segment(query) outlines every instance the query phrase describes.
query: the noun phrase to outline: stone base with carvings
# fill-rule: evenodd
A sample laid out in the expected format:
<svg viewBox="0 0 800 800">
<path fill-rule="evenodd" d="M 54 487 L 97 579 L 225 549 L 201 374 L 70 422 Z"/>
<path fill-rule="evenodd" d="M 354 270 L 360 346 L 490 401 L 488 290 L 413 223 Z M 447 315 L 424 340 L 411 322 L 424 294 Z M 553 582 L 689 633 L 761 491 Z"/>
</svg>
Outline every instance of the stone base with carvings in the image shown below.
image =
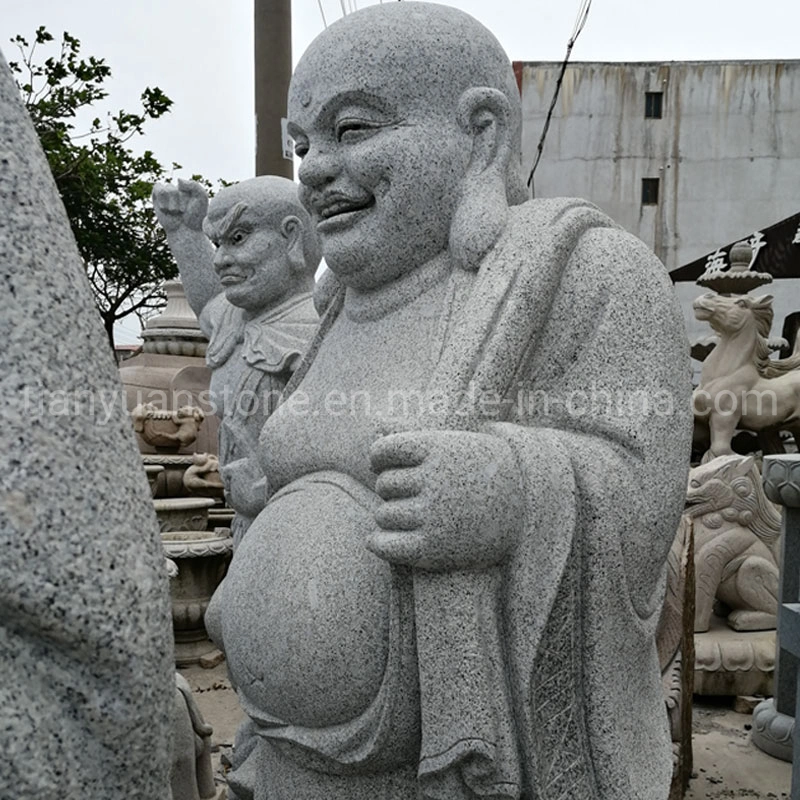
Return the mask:
<svg viewBox="0 0 800 800">
<path fill-rule="evenodd" d="M 776 637 L 775 631 L 738 632 L 733 630 L 721 619 L 714 616 L 709 631 L 695 634 L 695 662 L 694 693 L 700 695 L 726 695 L 730 696 L 751 695 L 770 696 L 773 691 Z"/>
</svg>

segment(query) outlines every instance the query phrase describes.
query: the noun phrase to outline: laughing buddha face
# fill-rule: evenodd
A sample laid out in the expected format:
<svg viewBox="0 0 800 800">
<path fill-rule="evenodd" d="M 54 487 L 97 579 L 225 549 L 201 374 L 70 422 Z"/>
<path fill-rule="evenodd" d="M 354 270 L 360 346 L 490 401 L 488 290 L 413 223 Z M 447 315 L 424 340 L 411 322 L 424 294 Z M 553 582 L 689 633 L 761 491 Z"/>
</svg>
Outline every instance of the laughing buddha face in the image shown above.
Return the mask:
<svg viewBox="0 0 800 800">
<path fill-rule="evenodd" d="M 480 62 L 481 73 L 503 72 L 499 80 L 506 91 L 509 78 L 516 91 L 508 60 L 494 38 L 489 48 L 483 40 L 464 46 L 462 37 L 492 36 L 473 20 L 452 9 L 415 3 L 375 5 L 340 21 L 319 36 L 299 61 L 289 89 L 289 130 L 302 163 L 299 169 L 300 195 L 320 239 L 327 264 L 345 285 L 364 291 L 375 289 L 422 265 L 448 249 L 451 226 L 471 162 L 475 133 L 459 111 L 459 101 L 475 80 L 474 62 Z M 442 42 L 442 34 L 460 42 L 457 57 Z"/>
</svg>

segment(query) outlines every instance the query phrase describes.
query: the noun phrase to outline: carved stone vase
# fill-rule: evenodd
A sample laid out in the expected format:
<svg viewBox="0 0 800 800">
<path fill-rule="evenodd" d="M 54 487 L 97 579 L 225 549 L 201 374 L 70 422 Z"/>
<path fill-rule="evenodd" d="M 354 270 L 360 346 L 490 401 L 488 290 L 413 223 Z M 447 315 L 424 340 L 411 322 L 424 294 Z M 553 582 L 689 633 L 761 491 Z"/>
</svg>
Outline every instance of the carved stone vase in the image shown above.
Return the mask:
<svg viewBox="0 0 800 800">
<path fill-rule="evenodd" d="M 210 372 L 205 362 L 207 340 L 199 329 L 197 318 L 188 306 L 180 281 L 167 281 L 164 286 L 168 303 L 161 314 L 148 320 L 142 335 L 143 340 L 142 352 L 124 362 L 119 372 L 125 391 L 128 411 L 145 406 L 149 412 L 142 417 L 137 434 L 140 451 L 146 454 L 165 452 L 188 454 L 195 452 L 217 453 L 218 422 L 208 399 Z M 206 419 L 202 423 L 186 416 L 172 420 L 173 415 L 190 408 L 201 410 Z"/>
<path fill-rule="evenodd" d="M 229 528 L 219 527 L 209 531 L 209 510 L 216 502 L 213 498 L 199 497 L 172 497 L 153 500 L 160 526 L 165 555 L 177 566 L 177 575 L 171 576 L 170 587 L 176 665 L 180 667 L 198 662 L 202 656 L 212 653 L 216 648 L 208 638 L 204 623 L 204 616 L 211 597 L 226 573 L 233 549 L 233 542 Z"/>
<path fill-rule="evenodd" d="M 151 403 L 137 405 L 131 412 L 135 431 L 147 445 L 154 447 L 157 452 L 173 453 L 194 443 L 205 416 L 201 409 L 191 406 L 182 407 L 174 410 L 161 410 Z"/>
<path fill-rule="evenodd" d="M 204 616 L 212 595 L 224 577 L 233 552 L 233 541 L 228 528 L 219 528 L 214 531 L 197 530 L 187 531 L 169 531 L 162 534 L 165 552 L 178 566 L 178 575 L 170 581 L 176 665 L 180 667 L 198 662 L 201 657 L 217 649 L 208 638 L 204 623 Z"/>
<path fill-rule="evenodd" d="M 160 498 L 153 501 L 162 534 L 173 532 L 194 531 L 205 531 L 208 523 L 208 510 L 215 504 L 215 500 L 211 498 L 195 497 L 176 497 L 174 498 Z"/>
</svg>

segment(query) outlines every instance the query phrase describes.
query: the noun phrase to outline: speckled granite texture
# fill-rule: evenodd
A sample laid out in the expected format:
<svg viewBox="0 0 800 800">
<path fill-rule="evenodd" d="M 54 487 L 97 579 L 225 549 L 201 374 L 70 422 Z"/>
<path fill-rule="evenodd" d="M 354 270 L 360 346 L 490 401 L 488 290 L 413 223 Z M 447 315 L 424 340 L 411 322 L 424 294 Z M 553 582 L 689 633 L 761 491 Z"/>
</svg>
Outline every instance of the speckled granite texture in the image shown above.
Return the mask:
<svg viewBox="0 0 800 800">
<path fill-rule="evenodd" d="M 654 636 L 664 595 L 665 564 L 684 501 L 691 427 L 688 345 L 665 268 L 649 250 L 586 202 L 566 199 L 526 201 L 519 151 L 521 105 L 509 61 L 494 37 L 468 15 L 442 6 L 405 2 L 373 5 L 330 26 L 301 58 L 289 89 L 289 127 L 302 160 L 300 195 L 315 224 L 331 274 L 326 280 L 327 310 L 307 356 L 290 381 L 284 400 L 262 428 L 258 451 L 270 498 L 236 550 L 222 593 L 221 628 L 232 677 L 249 720 L 239 732 L 230 784 L 233 797 L 260 800 L 520 800 L 667 800 L 673 758 Z"/>
<path fill-rule="evenodd" d="M 48 168 L 6 64 L 0 57 L 0 450 L 0 796 L 5 800 L 168 800 L 169 735 L 175 691 L 170 613 L 165 562 L 147 483 L 121 393 L 114 360 L 93 303 L 72 234 Z"/>
</svg>

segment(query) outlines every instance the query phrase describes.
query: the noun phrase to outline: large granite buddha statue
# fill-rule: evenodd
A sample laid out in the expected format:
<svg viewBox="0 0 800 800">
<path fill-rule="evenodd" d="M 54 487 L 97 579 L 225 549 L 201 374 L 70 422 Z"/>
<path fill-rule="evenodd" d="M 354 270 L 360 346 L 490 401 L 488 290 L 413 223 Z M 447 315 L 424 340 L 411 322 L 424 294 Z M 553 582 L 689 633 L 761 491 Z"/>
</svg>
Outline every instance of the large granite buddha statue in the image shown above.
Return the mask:
<svg viewBox="0 0 800 800">
<path fill-rule="evenodd" d="M 289 129 L 302 159 L 300 197 L 317 229 L 329 271 L 323 287 L 327 305 L 318 334 L 260 435 L 257 453 L 269 500 L 239 544 L 219 599 L 224 650 L 248 720 L 239 733 L 230 787 L 234 797 L 260 800 L 384 800 L 500 798 L 599 800 L 665 800 L 670 782 L 671 752 L 654 637 L 663 596 L 664 566 L 683 505 L 691 427 L 688 350 L 665 268 L 649 250 L 593 207 L 579 200 L 527 200 L 521 175 L 519 94 L 507 56 L 492 35 L 472 18 L 448 7 L 407 2 L 372 6 L 331 25 L 308 49 L 295 71 L 289 94 Z"/>
</svg>

